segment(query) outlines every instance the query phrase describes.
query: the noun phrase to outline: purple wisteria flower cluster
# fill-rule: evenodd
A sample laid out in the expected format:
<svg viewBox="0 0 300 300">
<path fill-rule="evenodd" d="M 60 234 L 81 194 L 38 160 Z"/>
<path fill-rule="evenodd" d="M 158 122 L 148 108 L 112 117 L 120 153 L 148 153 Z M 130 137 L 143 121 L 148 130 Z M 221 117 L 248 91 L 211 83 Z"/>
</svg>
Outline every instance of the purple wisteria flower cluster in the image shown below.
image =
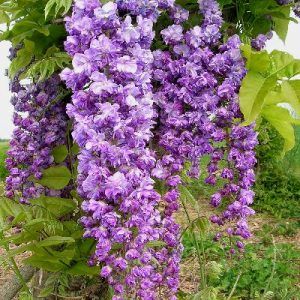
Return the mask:
<svg viewBox="0 0 300 300">
<path fill-rule="evenodd" d="M 199 8 L 204 17 L 203 23 L 185 32 L 181 24 L 188 19 L 188 12 L 170 1 L 136 1 L 132 0 L 111 2 L 102 5 L 96 0 L 76 0 L 74 6 L 72 16 L 66 18 L 66 28 L 69 34 L 64 47 L 73 59 L 73 68 L 64 70 L 61 76 L 73 93 L 72 104 L 66 109 L 75 122 L 73 136 L 80 148 L 78 172 L 78 192 L 84 200 L 82 208 L 86 214 L 81 221 L 85 228 L 84 237 L 93 238 L 97 241 L 96 252 L 90 260 L 91 265 L 102 264 L 101 274 L 114 288 L 114 299 L 174 299 L 179 283 L 179 265 L 182 248 L 179 239 L 180 229 L 173 216 L 179 208 L 179 186 L 181 182 L 180 174 L 186 162 L 191 162 L 191 167 L 188 173 L 191 177 L 199 177 L 199 160 L 204 155 L 210 155 L 211 161 L 208 167 L 209 175 L 205 182 L 214 185 L 219 177 L 229 182 L 212 197 L 212 205 L 217 206 L 230 198 L 227 210 L 220 216 L 213 216 L 212 221 L 220 225 L 235 223 L 227 231 L 229 235 L 250 236 L 245 218 L 254 212 L 248 207 L 252 202 L 253 194 L 250 188 L 254 181 L 253 170 L 255 159 L 253 149 L 257 142 L 253 126 L 241 127 L 242 116 L 238 104 L 238 93 L 242 80 L 246 73 L 240 50 L 240 42 L 237 36 L 231 37 L 225 45 L 220 44 L 222 20 L 221 11 L 215 0 L 199 0 Z M 153 25 L 162 9 L 168 10 L 174 24 L 160 32 L 169 50 L 151 52 L 150 48 L 154 38 Z M 168 188 L 162 196 L 155 190 L 153 177 L 162 180 Z M 220 162 L 228 158 L 228 167 L 222 169 Z M 240 241 L 237 246 L 243 248 Z"/>
<path fill-rule="evenodd" d="M 273 35 L 273 32 L 271 31 L 266 34 L 259 34 L 256 38 L 251 40 L 251 44 L 252 48 L 258 51 L 259 51 L 263 50 L 266 46 L 267 41 L 272 39 Z"/>
<path fill-rule="evenodd" d="M 250 190 L 255 180 L 253 168 L 256 162 L 254 148 L 257 144 L 257 137 L 253 126 L 244 127 L 240 125 L 242 118 L 238 102 L 238 94 L 242 80 L 246 73 L 244 62 L 240 49 L 240 41 L 238 36 L 231 37 L 224 45 L 220 44 L 222 18 L 220 9 L 216 1 L 208 0 L 199 1 L 200 10 L 204 17 L 202 25 L 194 27 L 186 32 L 180 24 L 171 25 L 161 32 L 165 43 L 169 46 L 169 51 L 154 51 L 154 80 L 160 85 L 155 95 L 156 101 L 159 108 L 159 121 L 161 125 L 158 132 L 159 144 L 165 151 L 165 155 L 158 161 L 156 167 L 152 172 L 153 176 L 165 181 L 170 190 L 162 197 L 166 203 L 166 215 L 171 216 L 179 207 L 179 196 L 178 187 L 181 182 L 179 174 L 183 169 L 185 162 L 190 162 L 191 166 L 188 174 L 195 178 L 199 177 L 199 164 L 201 156 L 208 155 L 212 158 L 208 166 L 207 184 L 216 185 L 218 178 L 226 182 L 223 188 L 212 196 L 211 203 L 214 207 L 220 206 L 222 202 L 227 202 L 227 209 L 219 216 L 215 215 L 211 218 L 212 222 L 223 226 L 227 222 L 227 234 L 249 238 L 250 234 L 246 219 L 255 212 L 248 206 L 253 202 L 254 193 Z M 242 242 L 238 242 L 236 247 L 243 248 Z M 227 166 L 222 168 L 222 161 L 227 161 Z M 221 233 L 215 238 L 220 239 Z"/>
<path fill-rule="evenodd" d="M 68 119 L 66 112 L 66 105 L 61 101 L 56 101 L 60 90 L 61 80 L 57 74 L 45 81 L 39 83 L 21 84 L 17 75 L 12 81 L 10 89 L 13 94 L 11 101 L 14 107 L 14 113 L 13 120 L 15 127 L 8 152 L 8 156 L 6 160 L 6 166 L 9 171 L 9 175 L 6 180 L 6 196 L 10 198 L 18 196 L 21 203 L 28 203 L 29 199 L 38 197 L 43 194 L 50 195 L 56 195 L 59 191 L 50 190 L 39 185 L 35 184 L 34 180 L 41 179 L 43 170 L 53 165 L 54 159 L 52 155 L 52 151 L 57 145 L 65 144 L 66 140 L 66 131 Z M 15 51 L 12 51 L 12 56 Z"/>
<path fill-rule="evenodd" d="M 151 171 L 156 165 L 155 153 L 149 147 L 156 116 L 153 99 L 152 74 L 153 53 L 150 49 L 154 37 L 153 24 L 159 14 L 159 9 L 170 9 L 174 1 L 124 1 L 108 2 L 102 6 L 98 0 L 76 0 L 74 6 L 72 16 L 66 18 L 66 27 L 69 35 L 65 44 L 66 51 L 73 57 L 73 69 L 65 69 L 61 76 L 73 93 L 72 104 L 67 107 L 69 116 L 75 121 L 73 136 L 80 148 L 78 172 L 78 192 L 85 201 L 81 207 L 86 214 L 81 221 L 85 228 L 84 238 L 93 238 L 97 241 L 96 250 L 90 261 L 90 265 L 103 264 L 101 274 L 114 289 L 114 300 L 127 299 L 158 299 L 163 298 L 174 299 L 178 286 L 179 255 L 172 255 L 172 249 L 178 241 L 178 227 L 162 216 L 159 210 L 160 196 L 154 189 L 154 181 L 151 177 Z"/>
</svg>

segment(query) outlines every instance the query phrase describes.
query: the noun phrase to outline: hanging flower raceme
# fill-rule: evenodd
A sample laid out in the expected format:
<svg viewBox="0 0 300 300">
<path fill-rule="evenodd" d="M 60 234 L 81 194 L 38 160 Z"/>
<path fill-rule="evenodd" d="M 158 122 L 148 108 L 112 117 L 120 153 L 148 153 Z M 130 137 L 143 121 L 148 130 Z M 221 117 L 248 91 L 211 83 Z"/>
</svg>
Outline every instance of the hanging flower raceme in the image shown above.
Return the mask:
<svg viewBox="0 0 300 300">
<path fill-rule="evenodd" d="M 212 93 L 218 82 L 209 69 L 209 63 L 213 56 L 213 52 L 209 49 L 216 44 L 220 36 L 219 30 L 222 24 L 221 14 L 216 3 L 207 1 L 200 2 L 200 8 L 204 16 L 204 21 L 201 27 L 197 26 L 185 33 L 181 24 L 172 25 L 161 32 L 165 43 L 171 47 L 169 51 L 158 51 L 154 52 L 155 60 L 154 80 L 159 84 L 156 94 L 156 100 L 159 110 L 159 118 L 160 126 L 158 130 L 159 144 L 164 150 L 164 154 L 153 171 L 153 175 L 166 182 L 169 191 L 164 195 L 165 207 L 165 218 L 168 223 L 175 224 L 170 227 L 176 242 L 178 232 L 173 229 L 178 229 L 171 215 L 178 210 L 180 194 L 178 188 L 181 183 L 180 174 L 186 161 L 191 162 L 191 167 L 188 173 L 193 178 L 199 177 L 199 163 L 202 156 L 213 151 L 210 141 L 211 136 L 216 129 L 210 118 L 209 111 L 214 109 L 218 98 Z M 175 251 L 174 255 L 180 256 L 180 251 Z"/>
<path fill-rule="evenodd" d="M 76 0 L 71 18 L 66 18 L 66 28 L 70 32 L 64 47 L 73 58 L 73 69 L 65 69 L 61 75 L 73 92 L 73 104 L 68 106 L 68 112 L 75 122 L 73 136 L 80 148 L 78 172 L 78 193 L 85 199 L 82 208 L 87 215 L 81 219 L 85 229 L 85 237 L 94 238 L 97 242 L 95 253 L 91 259 L 90 264 L 103 264 L 101 274 L 114 287 L 115 299 L 160 299 L 162 296 L 171 300 L 177 289 L 177 283 L 173 283 L 172 272 L 165 278 L 162 272 L 161 262 L 170 260 L 167 250 L 157 251 L 161 246 L 167 224 L 162 224 L 161 215 L 157 208 L 161 197 L 154 189 L 154 182 L 150 174 L 156 163 L 155 155 L 148 147 L 156 115 L 153 106 L 152 85 L 151 81 L 153 57 L 150 47 L 154 38 L 153 23 L 158 15 L 158 8 L 168 8 L 172 3 L 166 5 L 166 1 L 123 1 L 109 2 L 102 6 L 98 0 Z"/>
<path fill-rule="evenodd" d="M 256 38 L 251 40 L 251 44 L 252 48 L 258 51 L 259 51 L 263 50 L 266 46 L 267 41 L 272 39 L 273 35 L 273 32 L 271 31 L 266 34 L 259 34 Z"/>
<path fill-rule="evenodd" d="M 249 206 L 253 203 L 254 193 L 251 189 L 255 181 L 254 168 L 256 161 L 254 149 L 258 143 L 257 138 L 257 134 L 254 129 L 254 125 L 248 126 L 243 126 L 240 124 L 243 120 L 239 107 L 238 93 L 243 79 L 246 73 L 244 62 L 240 50 L 240 42 L 238 37 L 235 36 L 229 39 L 227 43 L 219 48 L 220 52 L 211 63 L 214 68 L 215 74 L 219 73 L 223 79 L 217 90 L 217 95 L 220 100 L 214 111 L 212 119 L 218 131 L 222 132 L 224 136 L 221 144 L 215 147 L 208 169 L 209 176 L 207 182 L 214 185 L 218 178 L 225 182 L 223 188 L 212 196 L 211 203 L 214 207 L 220 206 L 223 202 L 227 203 L 227 209 L 219 216 L 214 216 L 210 219 L 215 223 L 221 226 L 227 223 L 228 224 L 226 231 L 229 236 L 236 235 L 246 239 L 250 237 L 250 232 L 247 223 L 247 217 L 255 213 Z M 241 249 L 243 244 L 237 241 L 237 247 Z M 226 66 L 223 70 L 219 69 L 222 64 Z M 215 239 L 219 239 L 222 235 L 218 234 Z"/>
<path fill-rule="evenodd" d="M 43 170 L 51 166 L 54 161 L 52 154 L 52 150 L 57 146 L 66 142 L 67 116 L 65 112 L 65 105 L 59 97 L 60 87 L 61 82 L 58 75 L 54 75 L 45 81 L 39 83 L 21 84 L 17 76 L 11 81 L 11 91 L 13 94 L 11 102 L 15 110 L 13 118 L 15 127 L 8 152 L 8 157 L 6 160 L 6 165 L 9 171 L 9 175 L 6 180 L 6 196 L 10 198 L 17 196 L 22 203 L 28 203 L 29 199 L 37 197 L 43 194 L 49 195 L 53 195 L 58 192 L 50 190 L 34 183 L 35 180 L 41 179 Z M 12 59 L 16 50 L 12 50 Z"/>
<path fill-rule="evenodd" d="M 155 60 L 154 80 L 158 81 L 159 87 L 156 94 L 156 98 L 159 109 L 159 121 L 161 125 L 158 129 L 159 144 L 164 150 L 165 155 L 158 161 L 156 167 L 153 171 L 153 175 L 167 183 L 169 190 L 164 196 L 165 204 L 165 215 L 167 219 L 180 207 L 178 202 L 179 196 L 178 187 L 180 183 L 179 173 L 183 168 L 185 162 L 191 162 L 191 167 L 188 173 L 191 177 L 199 177 L 199 162 L 201 157 L 207 154 L 211 155 L 211 161 L 208 166 L 209 175 L 206 179 L 206 183 L 216 185 L 218 178 L 229 181 L 222 190 L 214 194 L 211 201 L 213 206 L 219 206 L 224 198 L 237 197 L 221 217 L 213 216 L 212 221 L 221 225 L 235 221 L 234 229 L 228 229 L 233 234 L 248 237 L 249 233 L 245 220 L 254 211 L 247 207 L 253 201 L 253 193 L 250 189 L 254 181 L 254 174 L 252 169 L 255 163 L 253 149 L 257 142 L 253 126 L 241 127 L 242 116 L 238 104 L 238 93 L 242 80 L 246 73 L 242 56 L 239 48 L 240 42 L 237 36 L 231 37 L 225 45 L 220 45 L 222 19 L 220 9 L 216 1 L 208 0 L 199 1 L 200 10 L 204 18 L 202 25 L 194 27 L 185 32 L 180 24 L 172 25 L 162 31 L 163 40 L 170 47 L 169 51 L 158 51 L 154 52 Z M 227 161 L 227 157 L 230 165 L 224 169 L 221 165 L 221 161 Z M 239 202 L 241 207 L 234 208 Z M 247 194 L 247 200 L 244 199 Z"/>
</svg>

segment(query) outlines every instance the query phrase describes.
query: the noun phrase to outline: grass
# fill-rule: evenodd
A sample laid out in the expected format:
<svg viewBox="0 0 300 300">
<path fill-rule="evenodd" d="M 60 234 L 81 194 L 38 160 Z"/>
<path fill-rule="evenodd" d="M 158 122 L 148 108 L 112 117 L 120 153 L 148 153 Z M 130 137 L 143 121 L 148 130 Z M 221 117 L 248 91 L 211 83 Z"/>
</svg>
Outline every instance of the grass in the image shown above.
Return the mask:
<svg viewBox="0 0 300 300">
<path fill-rule="evenodd" d="M 6 153 L 9 147 L 9 142 L 7 141 L 0 141 L 0 180 L 4 180 L 7 175 L 7 171 L 5 167 L 5 165 Z"/>
<path fill-rule="evenodd" d="M 203 244 L 202 260 L 204 261 L 207 280 L 207 286 L 206 291 L 215 293 L 217 297 L 210 297 L 201 294 L 201 288 L 199 284 L 201 275 L 195 244 L 190 230 L 184 233 L 182 241 L 184 246 L 181 277 L 181 293 L 180 300 L 203 299 L 226 300 L 224 299 L 239 300 L 300 300 L 299 273 L 300 250 L 299 246 L 300 230 L 299 223 L 293 219 L 282 220 L 266 214 L 258 214 L 249 220 L 254 236 L 247 242 L 245 254 L 229 256 L 228 250 L 230 245 L 212 241 L 213 237 L 218 228 L 210 225 L 204 234 L 197 231 L 196 235 L 199 245 Z M 209 216 L 212 212 L 207 204 L 207 199 L 200 197 L 199 202 L 201 214 Z M 189 204 L 189 212 L 192 217 L 196 215 L 193 205 Z M 186 223 L 181 212 L 178 221 L 182 224 Z"/>
</svg>

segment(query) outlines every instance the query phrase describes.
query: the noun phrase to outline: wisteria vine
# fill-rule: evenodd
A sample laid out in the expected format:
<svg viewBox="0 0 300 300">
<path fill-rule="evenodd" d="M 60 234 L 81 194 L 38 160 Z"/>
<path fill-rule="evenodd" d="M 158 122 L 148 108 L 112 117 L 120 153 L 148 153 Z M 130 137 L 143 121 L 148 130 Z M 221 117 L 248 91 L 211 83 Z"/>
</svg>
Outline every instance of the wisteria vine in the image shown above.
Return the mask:
<svg viewBox="0 0 300 300">
<path fill-rule="evenodd" d="M 6 196 L 10 198 L 18 197 L 21 203 L 28 204 L 30 199 L 38 197 L 42 195 L 61 195 L 60 191 L 51 190 L 35 183 L 35 181 L 41 179 L 43 170 L 55 164 L 52 152 L 56 146 L 66 143 L 66 137 L 68 118 L 66 112 L 66 106 L 61 96 L 60 91 L 64 95 L 62 84 L 57 73 L 45 81 L 38 83 L 29 83 L 21 84 L 19 79 L 20 71 L 11 82 L 10 89 L 13 95 L 11 101 L 14 108 L 14 113 L 13 120 L 15 127 L 8 152 L 8 156 L 6 160 L 6 166 L 9 171 L 9 175 L 6 180 Z M 12 47 L 10 58 L 14 58 L 16 54 L 16 49 Z"/>
<path fill-rule="evenodd" d="M 232 36 L 225 45 L 220 44 L 222 20 L 221 13 L 218 4 L 214 1 L 199 1 L 200 9 L 204 19 L 201 27 L 197 26 L 184 33 L 182 25 L 172 25 L 161 32 L 165 43 L 171 47 L 169 51 L 155 51 L 154 78 L 161 85 L 156 93 L 156 101 L 160 110 L 159 120 L 161 124 L 159 131 L 160 145 L 166 150 L 166 155 L 158 162 L 153 174 L 160 179 L 165 180 L 171 188 L 164 197 L 167 208 L 166 213 L 170 215 L 180 207 L 178 202 L 180 195 L 176 188 L 181 182 L 179 174 L 187 161 L 191 163 L 191 167 L 188 173 L 191 177 L 199 177 L 199 164 L 201 156 L 208 155 L 212 158 L 208 166 L 208 176 L 205 180 L 207 184 L 216 185 L 218 178 L 226 182 L 223 188 L 212 196 L 211 203 L 214 207 L 219 207 L 222 201 L 228 203 L 227 209 L 219 216 L 215 215 L 211 217 L 212 222 L 220 225 L 229 224 L 226 230 L 228 234 L 249 238 L 250 234 L 246 220 L 247 216 L 251 215 L 255 212 L 248 206 L 253 202 L 254 193 L 250 190 L 255 178 L 253 168 L 256 162 L 255 155 L 253 150 L 257 143 L 257 135 L 254 130 L 254 126 L 243 127 L 239 124 L 243 121 L 238 102 L 238 92 L 246 72 L 243 59 L 240 50 L 240 41 L 238 36 Z M 243 249 L 243 243 L 238 240 L 237 247 Z M 227 165 L 222 167 L 222 161 L 227 161 Z M 215 237 L 220 240 L 221 232 Z"/>
<path fill-rule="evenodd" d="M 154 153 L 148 146 L 153 134 L 155 111 L 153 105 L 152 84 L 151 80 L 152 72 L 153 55 L 150 49 L 154 38 L 153 23 L 158 15 L 158 8 L 168 8 L 165 2 L 161 7 L 158 1 L 143 2 L 125 1 L 109 2 L 102 6 L 98 1 L 76 1 L 72 16 L 67 19 L 66 27 L 69 33 L 65 48 L 73 58 L 73 70 L 67 69 L 62 73 L 62 77 L 73 91 L 73 104 L 68 106 L 68 112 L 75 122 L 73 137 L 81 149 L 78 171 L 79 194 L 85 201 L 82 207 L 86 215 L 81 221 L 85 228 L 84 237 L 94 238 L 97 242 L 95 255 L 90 260 L 91 265 L 104 262 L 101 273 L 113 287 L 115 294 L 114 299 L 134 298 L 149 299 L 157 299 L 163 296 L 172 299 L 178 288 L 178 268 L 179 256 L 172 257 L 166 248 L 156 252 L 155 243 L 165 241 L 168 248 L 172 247 L 176 238 L 165 232 L 168 225 L 166 220 L 162 220 L 158 207 L 160 196 L 154 189 L 154 181 L 151 177 L 151 171 L 155 166 L 156 161 Z M 166 260 L 166 271 L 161 271 Z"/>
<path fill-rule="evenodd" d="M 223 212 L 212 216 L 210 220 L 221 228 L 214 239 L 219 240 L 226 236 L 236 244 L 230 244 L 230 252 L 243 251 L 244 245 L 240 238 L 246 239 L 251 236 L 246 218 L 255 212 L 250 208 L 254 197 L 252 189 L 255 179 L 253 168 L 256 163 L 254 148 L 257 144 L 257 135 L 254 129 L 255 125 L 242 126 L 243 117 L 239 107 L 238 95 L 241 83 L 247 72 L 240 48 L 241 42 L 237 35 L 231 36 L 224 44 L 221 29 L 223 22 L 221 10 L 216 0 L 199 0 L 199 12 L 203 17 L 202 24 L 186 30 L 183 24 L 189 17 L 189 12 L 175 4 L 175 0 L 116 0 L 102 4 L 97 0 L 75 0 L 71 16 L 65 18 L 68 35 L 64 48 L 72 58 L 72 67 L 64 70 L 59 78 L 56 74 L 44 82 L 21 86 L 17 77 L 12 83 L 15 129 L 7 162 L 10 174 L 6 181 L 7 197 L 21 196 L 20 200 L 24 203 L 45 193 L 51 195 L 59 192 L 52 191 L 35 184 L 35 179 L 41 179 L 42 170 L 53 165 L 52 151 L 54 147 L 65 143 L 68 120 L 67 114 L 74 122 L 72 137 L 80 148 L 77 181 L 78 193 L 83 200 L 81 222 L 85 229 L 84 238 L 93 238 L 96 242 L 96 249 L 88 264 L 101 266 L 101 274 L 114 289 L 114 300 L 131 299 L 175 299 L 179 284 L 179 267 L 182 249 L 180 241 L 180 226 L 176 223 L 175 214 L 180 208 L 180 186 L 182 182 L 181 174 L 188 164 L 187 174 L 192 178 L 200 178 L 200 159 L 205 156 L 210 157 L 205 184 L 216 186 L 220 182 L 222 186 L 211 198 L 211 206 L 224 207 Z M 152 48 L 155 38 L 154 25 L 162 12 L 167 12 L 173 24 L 159 32 L 165 50 Z M 67 105 L 60 99 L 61 79 L 72 92 L 72 102 Z M 260 35 L 251 42 L 254 49 L 261 50 L 272 34 Z M 160 180 L 164 186 L 164 191 L 158 191 L 155 185 Z M 287 0 L 279 4 L 286 5 Z"/>
</svg>

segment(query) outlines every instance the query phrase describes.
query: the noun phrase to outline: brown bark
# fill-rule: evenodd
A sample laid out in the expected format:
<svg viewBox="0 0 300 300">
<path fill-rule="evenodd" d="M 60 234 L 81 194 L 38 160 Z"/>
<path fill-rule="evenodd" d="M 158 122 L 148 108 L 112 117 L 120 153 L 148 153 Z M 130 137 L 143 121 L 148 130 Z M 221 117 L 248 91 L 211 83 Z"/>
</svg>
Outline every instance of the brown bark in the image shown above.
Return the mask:
<svg viewBox="0 0 300 300">
<path fill-rule="evenodd" d="M 13 299 L 22 288 L 23 286 L 22 284 L 17 277 L 13 276 L 7 283 L 0 287 L 0 300 L 9 300 Z M 24 267 L 20 269 L 20 271 L 25 281 L 25 282 L 29 282 L 32 278 L 35 272 L 35 269 L 29 266 L 24 266 Z"/>
</svg>

